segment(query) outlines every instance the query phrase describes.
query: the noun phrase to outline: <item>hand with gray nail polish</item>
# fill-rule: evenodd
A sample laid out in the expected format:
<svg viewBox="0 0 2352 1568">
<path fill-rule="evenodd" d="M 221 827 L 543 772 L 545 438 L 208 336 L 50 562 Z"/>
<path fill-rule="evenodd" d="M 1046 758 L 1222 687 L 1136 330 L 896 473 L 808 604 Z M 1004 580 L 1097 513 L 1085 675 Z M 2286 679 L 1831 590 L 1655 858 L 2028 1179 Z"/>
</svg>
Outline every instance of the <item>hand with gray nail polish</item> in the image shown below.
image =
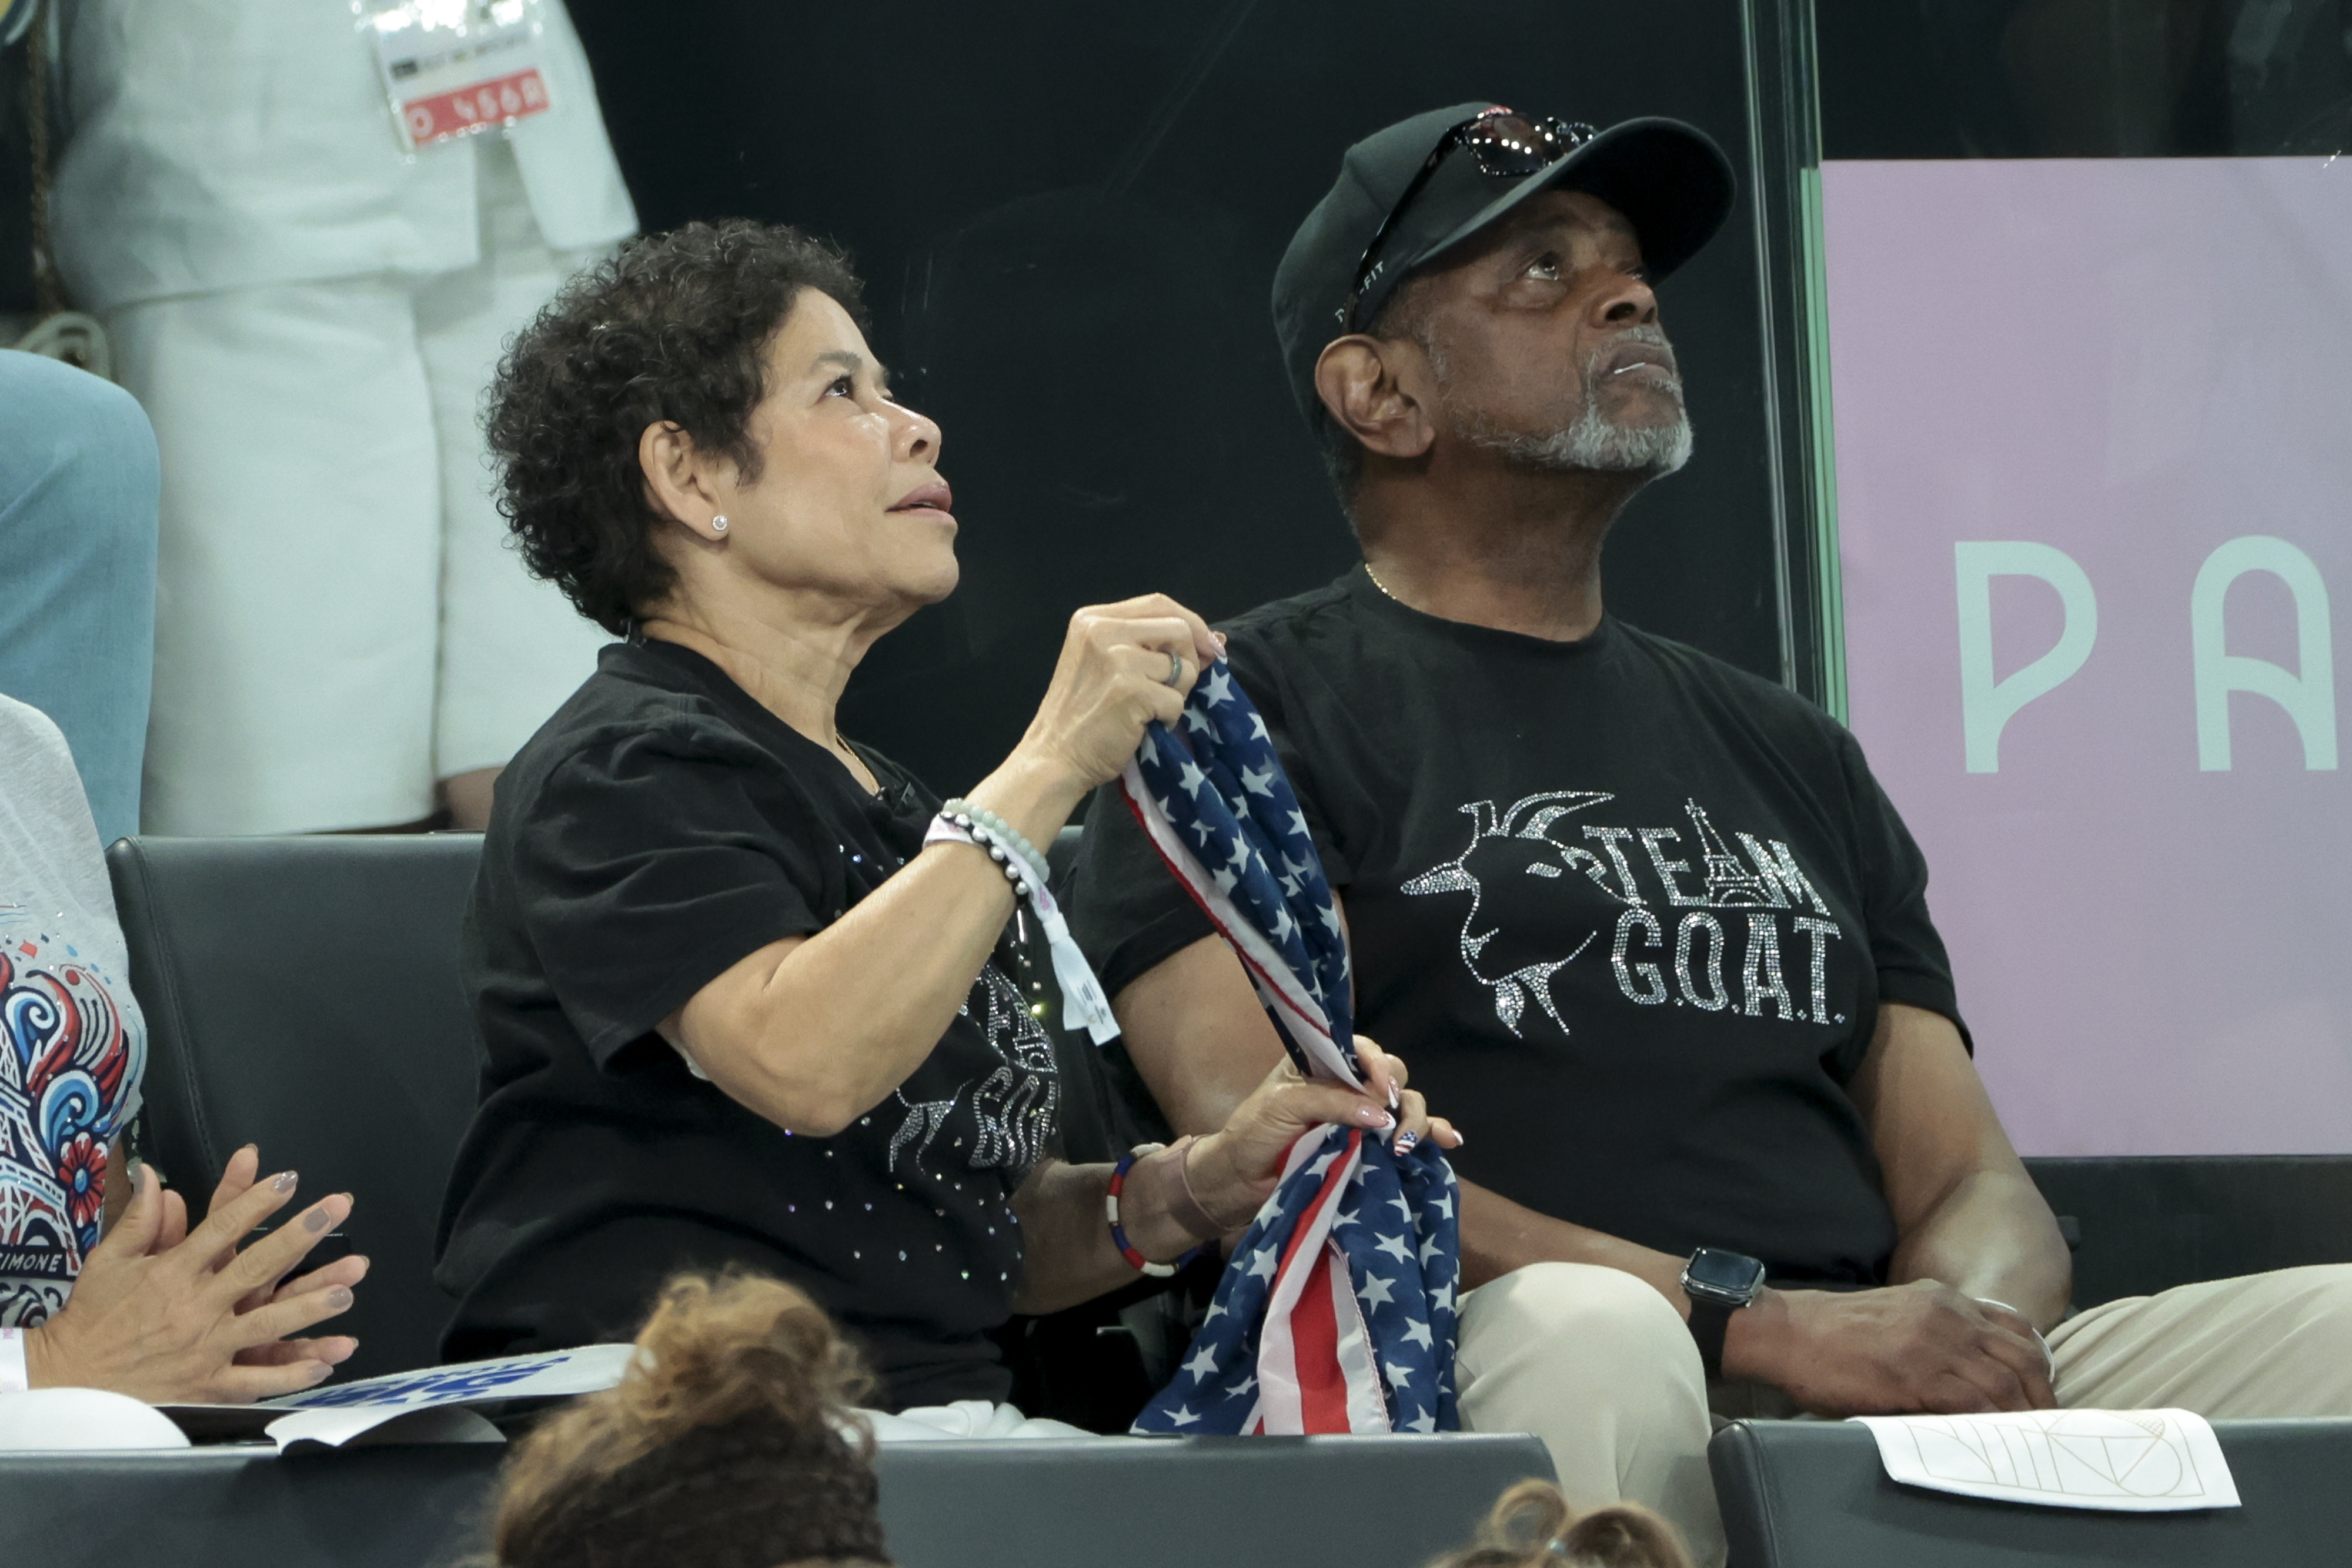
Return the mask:
<svg viewBox="0 0 2352 1568">
<path fill-rule="evenodd" d="M 89 1254 L 63 1309 L 25 1336 L 31 1385 L 105 1388 L 154 1402 L 240 1403 L 302 1390 L 323 1381 L 357 1346 L 348 1336 L 297 1337 L 302 1330 L 349 1310 L 368 1262 L 359 1256 L 341 1260 L 298 1279 L 287 1279 L 321 1236 L 352 1213 L 350 1195 L 335 1194 L 305 1211 L 300 1225 L 285 1224 L 241 1247 L 257 1228 L 285 1206 L 298 1182 L 294 1172 L 258 1180 L 258 1152 L 249 1145 L 230 1157 L 203 1224 L 191 1229 L 182 1197 L 163 1189 L 150 1166 L 128 1173 L 135 1196 Z"/>
</svg>

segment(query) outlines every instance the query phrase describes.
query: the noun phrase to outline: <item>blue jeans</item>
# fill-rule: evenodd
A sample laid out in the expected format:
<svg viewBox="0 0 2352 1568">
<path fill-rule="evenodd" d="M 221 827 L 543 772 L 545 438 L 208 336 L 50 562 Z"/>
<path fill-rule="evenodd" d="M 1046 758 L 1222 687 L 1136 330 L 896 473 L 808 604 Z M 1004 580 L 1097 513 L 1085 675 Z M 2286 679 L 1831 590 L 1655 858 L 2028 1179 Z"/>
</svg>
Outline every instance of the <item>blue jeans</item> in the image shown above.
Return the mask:
<svg viewBox="0 0 2352 1568">
<path fill-rule="evenodd" d="M 158 447 L 145 415 L 132 396 L 107 381 L 45 357 L 0 349 L 0 692 L 42 710 L 59 727 L 69 745 L 103 843 L 137 831 L 142 771 L 152 677 L 159 487 Z"/>
</svg>

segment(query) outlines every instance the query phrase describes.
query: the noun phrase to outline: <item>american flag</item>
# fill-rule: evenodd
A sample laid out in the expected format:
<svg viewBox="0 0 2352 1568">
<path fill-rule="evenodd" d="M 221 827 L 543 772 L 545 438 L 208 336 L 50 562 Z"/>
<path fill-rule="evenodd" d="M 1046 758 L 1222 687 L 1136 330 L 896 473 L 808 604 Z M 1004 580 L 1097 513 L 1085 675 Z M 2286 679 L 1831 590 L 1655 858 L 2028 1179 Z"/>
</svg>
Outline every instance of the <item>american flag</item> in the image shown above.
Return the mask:
<svg viewBox="0 0 2352 1568">
<path fill-rule="evenodd" d="M 1133 1423 L 1137 1434 L 1281 1434 L 1451 1430 L 1457 1427 L 1453 1374 L 1458 1277 L 1457 1185 L 1435 1144 L 1426 1141 L 1402 1156 L 1362 1130 L 1332 1124 L 1304 1134 L 1289 1150 L 1281 1181 L 1242 1239 L 1180 1372 Z M 1162 858 L 1240 956 L 1293 1059 L 1306 1074 L 1363 1087 L 1352 1043 L 1350 972 L 1344 930 L 1304 815 L 1277 759 L 1263 717 L 1220 660 L 1196 683 L 1176 731 L 1154 723 L 1121 779 L 1128 802 Z"/>
</svg>

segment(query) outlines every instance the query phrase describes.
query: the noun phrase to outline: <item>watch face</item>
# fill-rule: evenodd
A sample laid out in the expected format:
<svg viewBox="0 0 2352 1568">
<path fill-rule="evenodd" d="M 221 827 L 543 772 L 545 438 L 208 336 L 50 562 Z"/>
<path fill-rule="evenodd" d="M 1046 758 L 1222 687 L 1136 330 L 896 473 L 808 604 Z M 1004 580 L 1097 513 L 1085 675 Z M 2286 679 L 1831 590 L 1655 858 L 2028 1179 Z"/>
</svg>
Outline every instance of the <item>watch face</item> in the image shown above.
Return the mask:
<svg viewBox="0 0 2352 1568">
<path fill-rule="evenodd" d="M 1720 1299 L 1746 1303 L 1761 1286 L 1765 1273 L 1764 1264 L 1752 1257 L 1719 1249 L 1701 1247 L 1694 1253 L 1684 1270 L 1686 1287 Z"/>
</svg>

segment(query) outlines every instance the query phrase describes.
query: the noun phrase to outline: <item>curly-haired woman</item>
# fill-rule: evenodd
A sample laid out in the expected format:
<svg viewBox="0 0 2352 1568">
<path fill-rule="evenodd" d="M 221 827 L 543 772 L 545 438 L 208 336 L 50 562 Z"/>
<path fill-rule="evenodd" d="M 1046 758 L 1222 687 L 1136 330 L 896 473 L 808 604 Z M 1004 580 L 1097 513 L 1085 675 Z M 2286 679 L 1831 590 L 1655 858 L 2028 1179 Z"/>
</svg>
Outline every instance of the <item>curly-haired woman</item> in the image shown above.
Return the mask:
<svg viewBox="0 0 2352 1568">
<path fill-rule="evenodd" d="M 850 1404 L 869 1385 L 856 1353 L 803 1292 L 772 1279 L 690 1274 L 667 1283 L 636 1342 L 641 1351 L 618 1386 L 586 1397 L 530 1432 L 507 1466 L 492 1526 L 491 1568 L 669 1568 L 670 1564 L 888 1568 L 869 1440 Z"/>
<path fill-rule="evenodd" d="M 1691 1568 L 1692 1559 L 1675 1530 L 1662 1516 L 1636 1504 L 1614 1504 L 1579 1515 L 1552 1482 L 1530 1479 L 1509 1487 L 1493 1508 L 1475 1543 L 1437 1560 L 1429 1568 Z"/>
<path fill-rule="evenodd" d="M 733 222 L 646 238 L 574 283 L 515 344 L 493 389 L 489 439 L 503 465 L 503 506 L 526 559 L 623 643 L 518 756 L 499 784 L 466 937 L 470 987 L 488 1056 L 481 1106 L 455 1167 L 443 1222 L 440 1280 L 462 1299 L 444 1347 L 467 1357 L 626 1336 L 663 1279 L 680 1268 L 740 1265 L 799 1284 L 862 1343 L 889 1408 L 1003 1398 L 1010 1385 L 989 1334 L 1014 1311 L 1051 1311 L 1132 1281 L 1136 1260 L 1164 1261 L 1245 1222 L 1275 1184 L 1281 1155 L 1302 1129 L 1331 1121 L 1454 1138 L 1402 1089 L 1402 1066 L 1367 1049 L 1377 1099 L 1276 1073 L 1216 1133 L 1139 1161 L 1122 1196 L 1126 1251 L 1103 1222 L 1111 1166 L 1069 1166 L 1048 1155 L 1059 1092 L 1050 1042 L 1000 960 L 1022 863 L 1133 752 L 1149 720 L 1171 721 L 1217 642 L 1196 615 L 1159 595 L 1078 611 L 1038 714 L 1015 750 L 948 815 L 925 786 L 835 728 L 835 700 L 874 642 L 956 586 L 955 521 L 934 423 L 895 402 L 860 327 L 859 287 L 839 253 L 791 229 Z"/>
</svg>

